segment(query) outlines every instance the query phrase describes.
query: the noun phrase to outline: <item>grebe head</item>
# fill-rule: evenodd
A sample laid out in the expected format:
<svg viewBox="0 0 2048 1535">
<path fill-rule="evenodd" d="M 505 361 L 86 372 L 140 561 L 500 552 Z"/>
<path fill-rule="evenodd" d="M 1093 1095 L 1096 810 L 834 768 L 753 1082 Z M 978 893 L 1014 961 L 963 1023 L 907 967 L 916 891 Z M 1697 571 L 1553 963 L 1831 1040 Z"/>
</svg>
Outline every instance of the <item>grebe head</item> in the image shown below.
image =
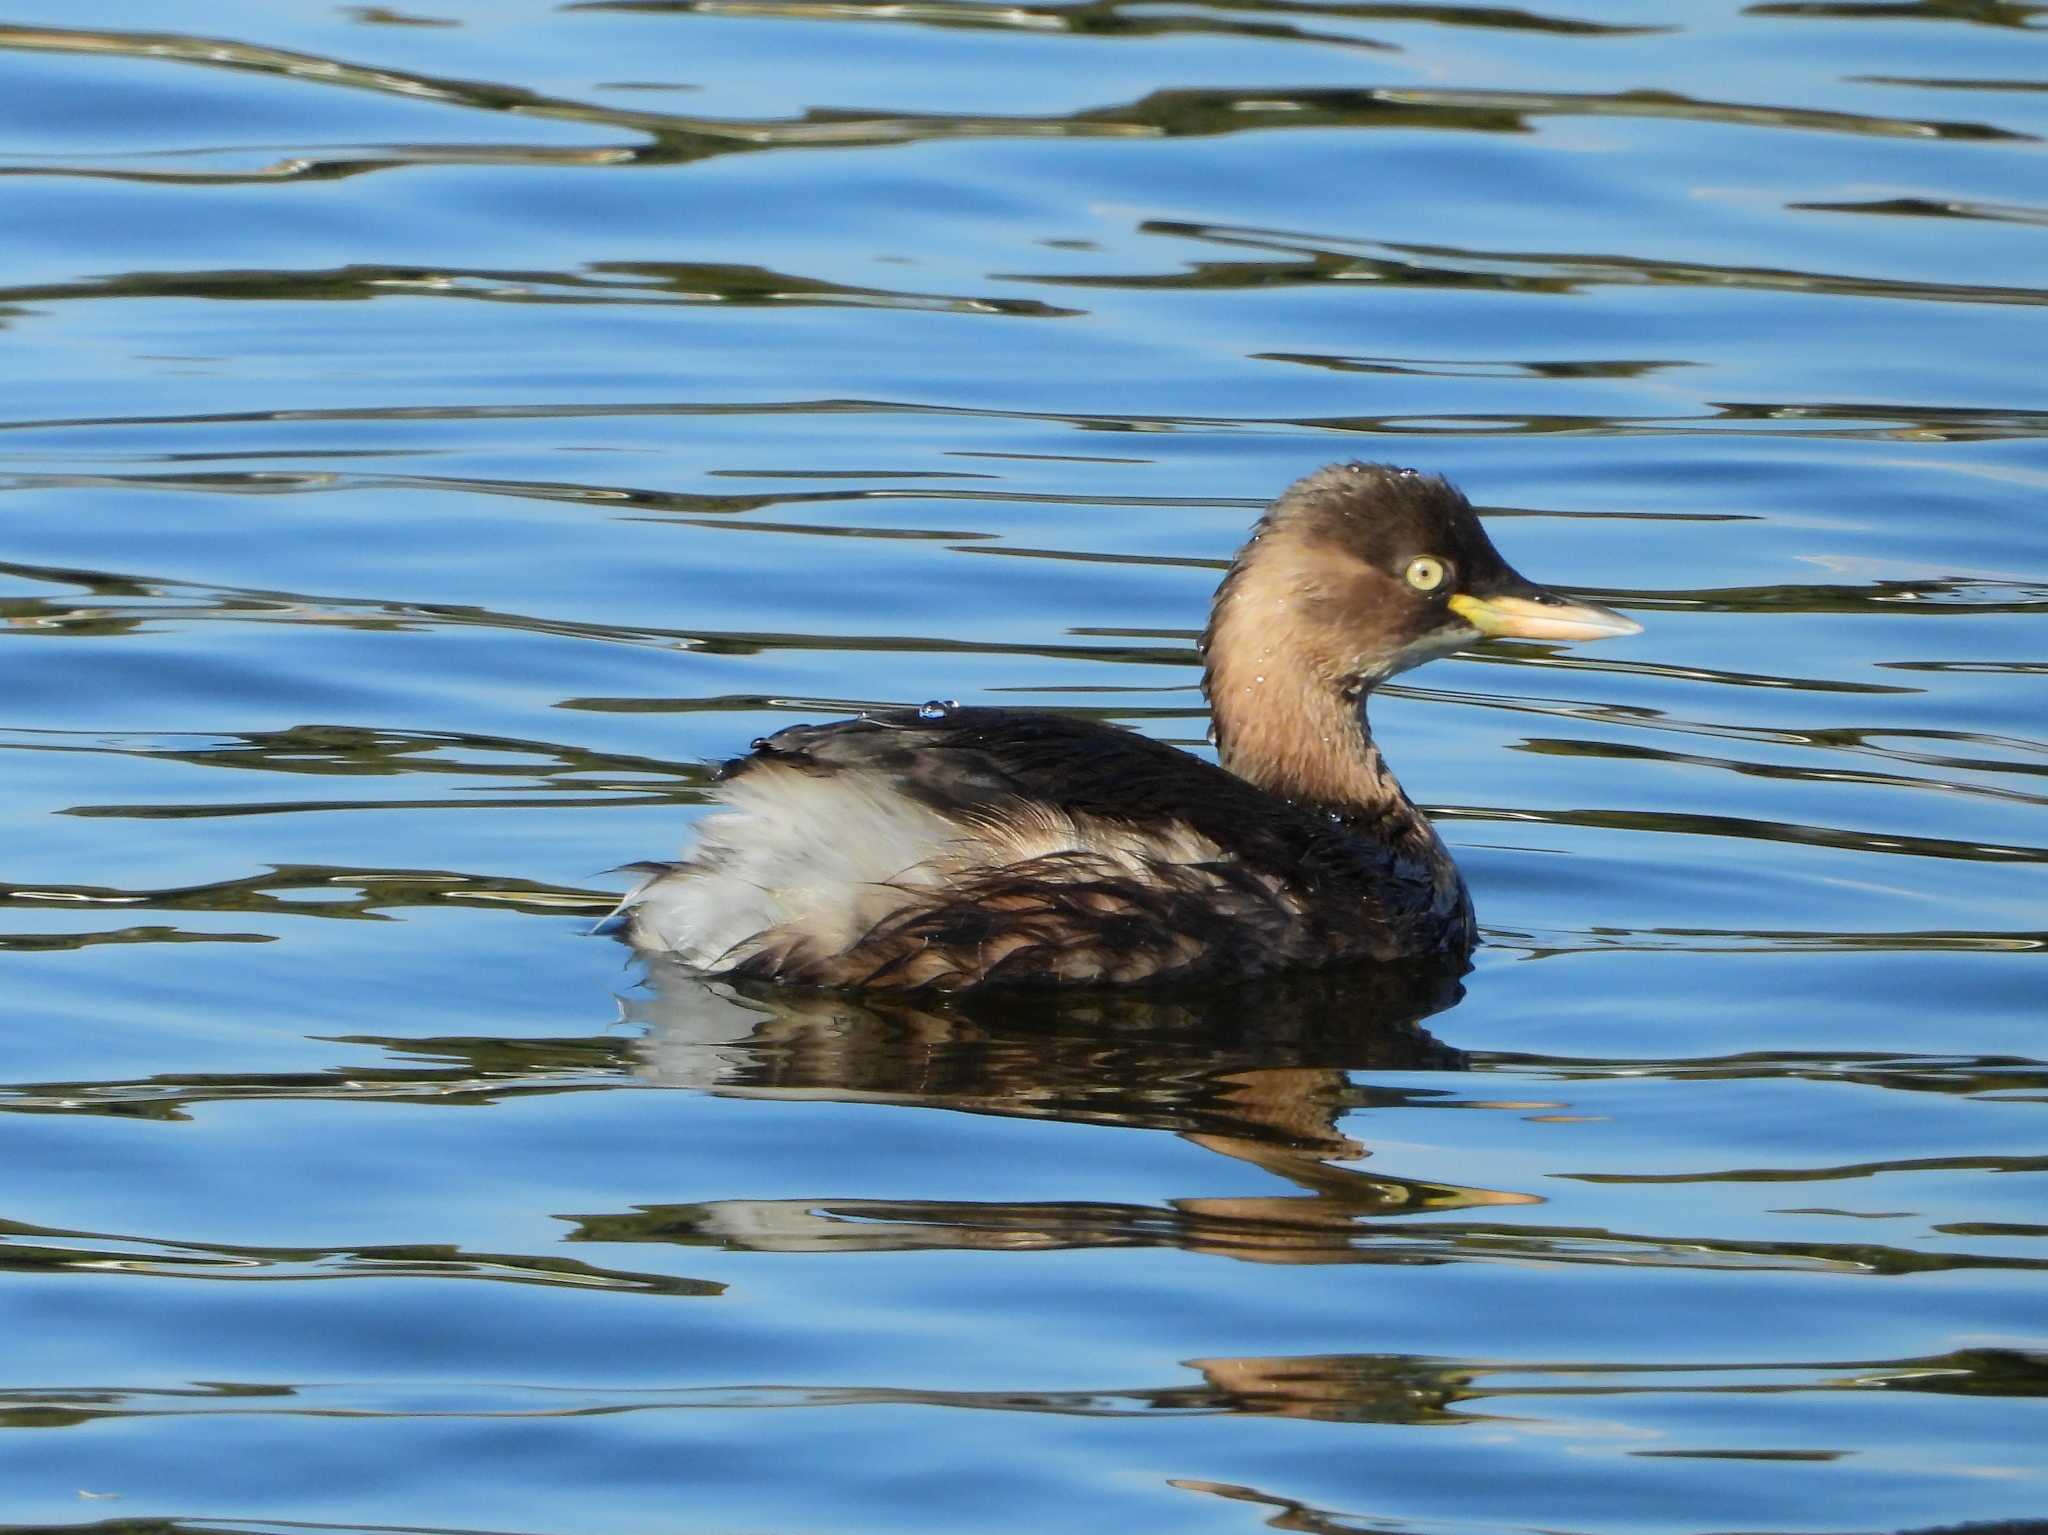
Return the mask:
<svg viewBox="0 0 2048 1535">
<path fill-rule="evenodd" d="M 1355 462 L 1331 466 L 1296 482 L 1266 513 L 1219 591 L 1206 649 L 1225 647 L 1269 654 L 1284 647 L 1309 663 L 1319 679 L 1341 692 L 1355 695 L 1408 668 L 1489 635 L 1570 642 L 1638 634 L 1642 626 L 1604 606 L 1565 599 L 1529 583 L 1502 560 L 1465 496 L 1443 479 L 1411 470 Z"/>
<path fill-rule="evenodd" d="M 1321 796 L 1339 788 L 1336 762 L 1356 729 L 1358 750 L 1365 744 L 1355 705 L 1371 688 L 1401 671 L 1489 636 L 1564 641 L 1626 636 L 1642 626 L 1606 607 L 1559 597 L 1526 581 L 1501 558 L 1466 498 L 1444 479 L 1407 469 L 1355 462 L 1329 466 L 1295 483 L 1265 513 L 1219 589 L 1203 648 L 1217 744 L 1226 766 L 1279 792 Z"/>
</svg>

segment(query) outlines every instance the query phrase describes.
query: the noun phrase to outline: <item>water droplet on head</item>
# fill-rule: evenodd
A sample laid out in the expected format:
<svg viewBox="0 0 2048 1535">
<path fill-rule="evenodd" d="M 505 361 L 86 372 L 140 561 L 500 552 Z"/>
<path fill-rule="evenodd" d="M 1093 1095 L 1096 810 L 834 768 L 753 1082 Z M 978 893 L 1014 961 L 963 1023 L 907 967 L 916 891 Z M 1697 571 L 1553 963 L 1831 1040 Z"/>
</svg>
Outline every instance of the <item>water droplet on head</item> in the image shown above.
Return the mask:
<svg viewBox="0 0 2048 1535">
<path fill-rule="evenodd" d="M 959 707 L 957 700 L 935 700 L 926 701 L 917 711 L 919 718 L 929 720 L 942 720 Z"/>
<path fill-rule="evenodd" d="M 1396 472 L 1398 478 L 1405 480 L 1412 480 L 1420 478 L 1420 473 L 1417 469 L 1410 467 L 1401 467 Z"/>
</svg>

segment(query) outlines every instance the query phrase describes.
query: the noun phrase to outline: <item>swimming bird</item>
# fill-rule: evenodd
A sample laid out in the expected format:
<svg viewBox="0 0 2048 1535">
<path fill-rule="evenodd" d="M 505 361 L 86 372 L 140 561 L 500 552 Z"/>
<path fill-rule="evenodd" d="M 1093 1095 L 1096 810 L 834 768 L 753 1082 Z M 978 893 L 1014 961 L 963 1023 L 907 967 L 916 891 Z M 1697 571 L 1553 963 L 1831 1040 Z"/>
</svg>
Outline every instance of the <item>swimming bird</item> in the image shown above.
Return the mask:
<svg viewBox="0 0 2048 1535">
<path fill-rule="evenodd" d="M 1463 878 L 1432 825 L 1403 792 L 1370 734 L 1365 705 L 1372 688 L 1405 669 L 1494 635 L 1563 642 L 1636 634 L 1641 626 L 1608 608 L 1558 597 L 1527 582 L 1499 556 L 1467 499 L 1441 477 L 1354 461 L 1327 467 L 1293 484 L 1265 512 L 1219 586 L 1201 646 L 1217 763 L 1117 727 L 1055 713 L 938 704 L 777 731 L 721 767 L 694 847 L 681 862 L 628 865 L 643 877 L 613 915 L 634 946 L 710 976 L 862 990 L 963 990 L 989 985 L 1113 985 L 1241 978 L 1355 962 L 1462 959 L 1475 940 L 1472 904 Z"/>
</svg>

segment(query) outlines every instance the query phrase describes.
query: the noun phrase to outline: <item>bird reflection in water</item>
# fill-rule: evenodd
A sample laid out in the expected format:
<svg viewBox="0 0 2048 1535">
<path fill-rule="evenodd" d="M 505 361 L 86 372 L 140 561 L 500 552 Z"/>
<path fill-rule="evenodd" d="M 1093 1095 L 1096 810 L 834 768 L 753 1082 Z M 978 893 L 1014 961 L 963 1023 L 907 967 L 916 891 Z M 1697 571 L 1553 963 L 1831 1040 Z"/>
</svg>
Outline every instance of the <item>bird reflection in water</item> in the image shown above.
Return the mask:
<svg viewBox="0 0 2048 1535">
<path fill-rule="evenodd" d="M 587 1240 L 665 1242 L 779 1252 L 1164 1246 L 1271 1263 L 1439 1261 L 1410 1250 L 1379 1220 L 1424 1212 L 1535 1202 L 1533 1196 L 1374 1173 L 1354 1165 L 1371 1154 L 1339 1126 L 1353 1110 L 1407 1106 L 1458 1096 L 1442 1083 L 1375 1085 L 1355 1073 L 1461 1071 L 1466 1058 L 1419 1025 L 1461 999 L 1463 962 L 1303 975 L 1186 995 L 1054 992 L 934 1001 L 733 986 L 660 965 L 650 968 L 647 992 L 625 1003 L 627 1019 L 646 1025 L 638 1069 L 648 1081 L 738 1097 L 898 1105 L 1173 1132 L 1199 1147 L 1255 1165 L 1294 1186 L 1287 1193 L 1175 1199 L 1164 1206 L 1095 1201 L 991 1202 L 868 1199 L 734 1200 L 647 1207 L 627 1215 L 582 1217 L 577 1234 Z"/>
</svg>

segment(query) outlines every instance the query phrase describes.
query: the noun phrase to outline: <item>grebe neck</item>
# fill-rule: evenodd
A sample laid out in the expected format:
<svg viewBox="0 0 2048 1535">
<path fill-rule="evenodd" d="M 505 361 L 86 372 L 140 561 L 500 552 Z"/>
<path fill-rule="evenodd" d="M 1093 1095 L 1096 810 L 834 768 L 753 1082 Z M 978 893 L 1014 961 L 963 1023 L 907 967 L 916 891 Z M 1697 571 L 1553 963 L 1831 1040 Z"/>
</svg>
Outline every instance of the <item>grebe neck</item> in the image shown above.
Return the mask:
<svg viewBox="0 0 2048 1535">
<path fill-rule="evenodd" d="M 1265 668 L 1212 664 L 1204 678 L 1212 709 L 1212 732 L 1222 767 L 1274 796 L 1327 812 L 1389 841 L 1403 827 L 1421 828 L 1435 841 L 1433 830 L 1405 794 L 1370 733 L 1363 692 L 1349 696 L 1317 678 L 1305 677 L 1268 657 Z"/>
<path fill-rule="evenodd" d="M 1385 658 L 1375 654 L 1375 626 L 1343 584 L 1348 566 L 1324 545 L 1274 522 L 1277 510 L 1262 521 L 1220 585 L 1202 642 L 1203 688 L 1212 709 L 1212 737 L 1224 769 L 1277 797 L 1330 814 L 1355 834 L 1442 870 L 1446 883 L 1456 877 L 1448 855 L 1427 818 L 1409 801 L 1371 736 L 1365 704 L 1370 689 L 1402 659 L 1391 645 Z"/>
</svg>

